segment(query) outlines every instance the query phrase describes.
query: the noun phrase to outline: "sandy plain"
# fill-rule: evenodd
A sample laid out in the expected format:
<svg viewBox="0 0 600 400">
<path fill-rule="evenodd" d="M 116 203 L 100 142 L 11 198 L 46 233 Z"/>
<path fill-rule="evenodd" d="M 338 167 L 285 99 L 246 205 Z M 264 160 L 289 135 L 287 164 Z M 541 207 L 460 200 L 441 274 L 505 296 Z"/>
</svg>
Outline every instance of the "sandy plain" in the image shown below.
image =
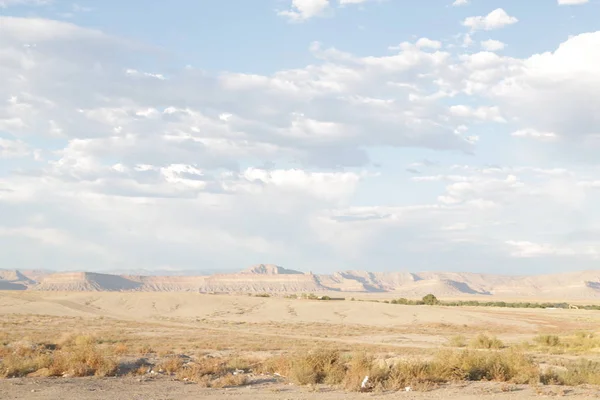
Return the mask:
<svg viewBox="0 0 600 400">
<path fill-rule="evenodd" d="M 448 347 L 450 339 L 459 335 L 468 340 L 481 333 L 496 337 L 509 346 L 517 346 L 541 334 L 571 335 L 575 332 L 597 332 L 600 326 L 600 312 L 583 310 L 421 306 L 404 306 L 368 301 L 375 299 L 365 294 L 357 297 L 357 301 L 332 301 L 186 293 L 140 293 L 88 292 L 80 293 L 28 291 L 24 292 L 0 292 L 0 340 L 6 343 L 21 341 L 39 342 L 50 341 L 72 333 L 92 334 L 106 345 L 118 344 L 124 347 L 122 358 L 128 362 L 140 358 L 152 363 L 167 355 L 180 354 L 190 358 L 205 357 L 266 359 L 277 355 L 333 348 L 343 352 L 365 351 L 387 362 L 400 359 L 428 359 L 440 349 Z M 382 391 L 371 393 L 354 393 L 323 385 L 304 386 L 292 385 L 285 379 L 272 374 L 249 374 L 247 385 L 232 388 L 210 389 L 179 381 L 166 374 L 137 375 L 103 378 L 22 378 L 0 379 L 0 399 L 190 399 L 195 398 L 218 399 L 349 399 L 370 398 L 379 399 L 412 398 L 416 399 L 533 398 L 558 395 L 573 398 L 599 398 L 600 389 L 594 386 L 537 388 L 489 382 L 444 384 L 423 392 Z M 530 355 L 541 365 L 556 365 L 583 357 L 592 360 L 599 360 L 600 353 L 593 350 L 584 355 L 567 352 L 541 352 L 529 348 Z"/>
</svg>

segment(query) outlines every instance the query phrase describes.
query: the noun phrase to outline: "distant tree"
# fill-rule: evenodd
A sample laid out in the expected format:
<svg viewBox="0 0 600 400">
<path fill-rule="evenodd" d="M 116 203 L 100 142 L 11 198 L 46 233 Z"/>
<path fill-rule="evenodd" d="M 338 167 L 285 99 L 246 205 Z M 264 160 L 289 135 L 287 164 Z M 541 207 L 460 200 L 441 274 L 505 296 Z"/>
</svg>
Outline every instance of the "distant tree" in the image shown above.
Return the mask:
<svg viewBox="0 0 600 400">
<path fill-rule="evenodd" d="M 422 300 L 423 304 L 428 305 L 435 305 L 439 304 L 439 300 L 433 294 L 429 294 L 425 296 L 424 296 Z"/>
</svg>

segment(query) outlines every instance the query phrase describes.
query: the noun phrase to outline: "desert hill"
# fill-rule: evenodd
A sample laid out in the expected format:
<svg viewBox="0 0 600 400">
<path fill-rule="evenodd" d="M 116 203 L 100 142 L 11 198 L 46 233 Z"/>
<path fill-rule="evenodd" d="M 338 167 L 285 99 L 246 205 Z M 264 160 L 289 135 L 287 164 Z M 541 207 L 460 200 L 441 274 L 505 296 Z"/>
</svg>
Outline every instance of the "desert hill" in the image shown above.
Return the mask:
<svg viewBox="0 0 600 400">
<path fill-rule="evenodd" d="M 259 264 L 237 273 L 205 275 L 200 276 L 180 275 L 159 276 L 155 275 L 125 275 L 84 272 L 52 273 L 30 273 L 14 270 L 0 270 L 0 290 L 81 291 L 110 291 L 236 293 L 308 293 L 312 292 L 389 293 L 395 297 L 417 298 L 430 293 L 443 298 L 476 296 L 524 298 L 528 297 L 576 299 L 600 299 L 600 271 L 586 271 L 547 275 L 521 276 L 444 272 L 372 272 L 352 270 L 326 274 L 308 274 L 269 264 Z"/>
</svg>

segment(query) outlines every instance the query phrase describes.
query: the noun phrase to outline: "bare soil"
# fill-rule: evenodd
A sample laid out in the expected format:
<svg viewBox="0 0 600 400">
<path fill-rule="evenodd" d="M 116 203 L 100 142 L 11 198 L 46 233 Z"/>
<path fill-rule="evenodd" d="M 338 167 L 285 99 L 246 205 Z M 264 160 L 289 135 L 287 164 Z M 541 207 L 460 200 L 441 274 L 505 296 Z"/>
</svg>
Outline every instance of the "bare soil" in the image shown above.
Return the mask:
<svg viewBox="0 0 600 400">
<path fill-rule="evenodd" d="M 414 392 L 356 393 L 341 391 L 322 386 L 316 387 L 299 387 L 288 384 L 256 381 L 246 386 L 238 388 L 212 389 L 202 388 L 197 385 L 178 382 L 163 377 L 147 380 L 128 377 L 124 378 L 35 379 L 29 378 L 0 380 L 0 399 L 62 400 L 70 399 L 85 400 L 192 400 L 201 399 L 212 400 L 233 398 L 243 400 L 304 400 L 313 399 L 326 400 L 391 399 L 436 399 L 479 400 L 483 398 L 504 399 L 533 399 L 553 397 L 564 397 L 572 399 L 600 399 L 600 390 L 596 388 L 568 388 L 547 386 L 538 389 L 527 386 L 521 386 L 491 383 L 472 383 L 461 385 L 445 385 L 427 392 Z"/>
</svg>

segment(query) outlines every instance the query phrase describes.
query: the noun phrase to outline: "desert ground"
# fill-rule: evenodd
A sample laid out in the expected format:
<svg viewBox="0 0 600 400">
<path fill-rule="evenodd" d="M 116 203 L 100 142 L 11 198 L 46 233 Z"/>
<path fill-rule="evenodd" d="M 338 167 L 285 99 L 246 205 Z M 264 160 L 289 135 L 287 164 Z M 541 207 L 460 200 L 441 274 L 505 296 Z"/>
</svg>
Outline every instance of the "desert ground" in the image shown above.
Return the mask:
<svg viewBox="0 0 600 400">
<path fill-rule="evenodd" d="M 97 373 L 91 377 L 79 377 L 66 369 L 60 376 L 46 368 L 0 379 L 0 398 L 5 399 L 225 399 L 233 397 L 243 399 L 377 399 L 482 398 L 530 398 L 542 396 L 566 396 L 572 398 L 600 398 L 600 380 L 593 379 L 600 356 L 600 341 L 595 335 L 600 325 L 600 311 L 582 310 L 388 305 L 367 294 L 358 295 L 355 301 L 323 301 L 269 297 L 156 292 L 82 292 L 0 291 L 0 341 L 5 359 L 21 351 L 28 357 L 47 357 L 40 349 L 75 348 L 83 341 L 118 364 L 118 375 Z M 477 382 L 461 379 L 431 382 L 418 376 L 405 385 L 399 383 L 392 388 L 383 384 L 371 387 L 368 393 L 359 393 L 355 384 L 342 377 L 346 384 L 302 383 L 285 359 L 325 351 L 347 354 L 367 355 L 372 363 L 389 368 L 396 363 L 439 362 L 439 353 L 444 351 L 482 353 L 518 352 L 531 360 L 539 371 L 554 371 L 563 378 L 541 384 L 524 383 L 513 377 L 487 379 Z M 212 382 L 209 378 L 194 379 L 185 375 L 186 366 L 207 361 L 229 366 L 227 374 Z M 583 359 L 590 361 L 586 371 L 571 366 Z"/>
</svg>

